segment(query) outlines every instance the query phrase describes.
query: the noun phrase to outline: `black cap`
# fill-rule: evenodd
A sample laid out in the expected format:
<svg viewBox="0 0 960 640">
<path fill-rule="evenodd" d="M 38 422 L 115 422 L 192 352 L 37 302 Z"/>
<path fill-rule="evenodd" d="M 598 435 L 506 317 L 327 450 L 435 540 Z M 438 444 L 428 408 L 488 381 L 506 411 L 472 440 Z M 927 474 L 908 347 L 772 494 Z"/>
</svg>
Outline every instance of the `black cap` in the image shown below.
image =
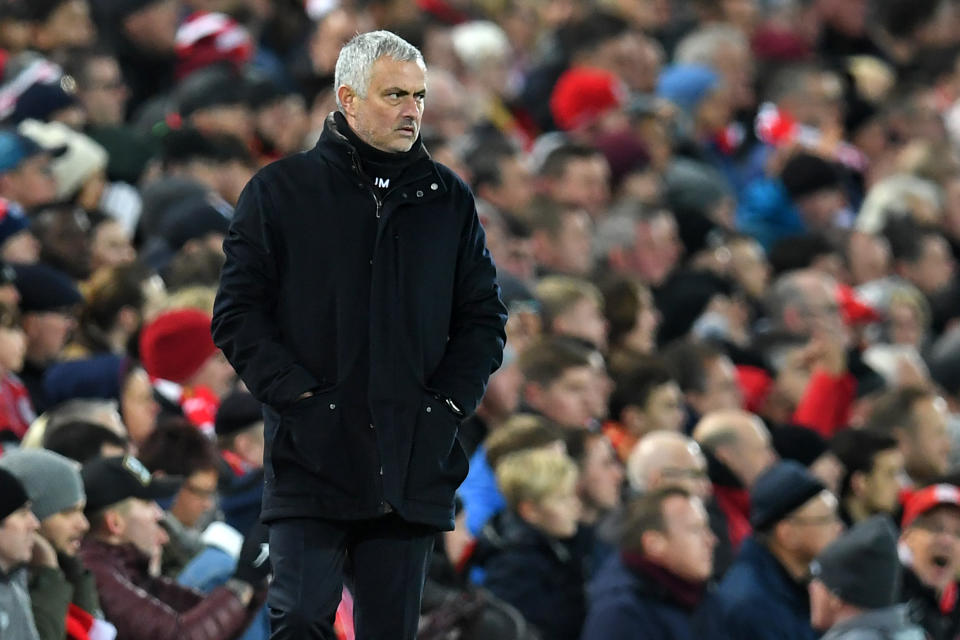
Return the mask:
<svg viewBox="0 0 960 640">
<path fill-rule="evenodd" d="M 785 425 L 776 425 L 770 429 L 773 447 L 781 459 L 794 460 L 807 467 L 814 463 L 817 459 L 829 450 L 829 446 L 827 442 L 821 435 L 809 428 L 797 425 L 787 424 Z"/>
<path fill-rule="evenodd" d="M 819 580 L 832 592 L 847 603 L 863 609 L 878 609 L 890 606 L 896 602 L 901 578 L 901 569 L 897 551 L 897 533 L 893 523 L 886 515 L 876 515 L 855 525 L 845 534 L 826 547 L 810 566 L 811 577 Z"/>
<path fill-rule="evenodd" d="M 821 190 L 839 187 L 841 183 L 839 173 L 835 165 L 815 155 L 804 153 L 798 153 L 787 162 L 781 174 L 781 180 L 792 200 L 813 194 Z"/>
<path fill-rule="evenodd" d="M 87 463 L 83 468 L 81 473 L 87 498 L 86 511 L 92 513 L 110 506 L 129 498 L 137 498 L 145 500 L 153 500 L 171 497 L 178 491 L 182 481 L 180 477 L 153 477 L 143 464 L 136 458 L 130 455 L 121 457 L 97 458 Z"/>
<path fill-rule="evenodd" d="M 234 71 L 224 66 L 211 66 L 193 72 L 180 83 L 176 99 L 180 116 L 185 118 L 201 109 L 220 106 L 245 104 L 247 97 L 246 85 L 243 77 Z"/>
<path fill-rule="evenodd" d="M 49 266 L 39 264 L 20 264 L 14 265 L 16 276 L 16 285 L 21 297 L 20 308 L 22 312 L 41 312 L 65 310 L 83 302 L 83 296 L 69 276 Z"/>
<path fill-rule="evenodd" d="M 261 403 L 248 392 L 236 391 L 224 398 L 217 411 L 215 422 L 215 433 L 219 436 L 227 436 L 245 430 L 254 424 L 263 420 Z"/>
<path fill-rule="evenodd" d="M 5 469 L 0 468 L 0 522 L 8 516 L 24 506 L 28 501 L 29 497 L 23 485 L 17 477 Z"/>
<path fill-rule="evenodd" d="M 819 493 L 825 490 L 825 486 L 802 465 L 791 460 L 777 462 L 758 477 L 751 491 L 750 498 L 751 504 L 750 523 L 754 530 L 762 532 L 770 530 L 778 523 Z"/>
</svg>

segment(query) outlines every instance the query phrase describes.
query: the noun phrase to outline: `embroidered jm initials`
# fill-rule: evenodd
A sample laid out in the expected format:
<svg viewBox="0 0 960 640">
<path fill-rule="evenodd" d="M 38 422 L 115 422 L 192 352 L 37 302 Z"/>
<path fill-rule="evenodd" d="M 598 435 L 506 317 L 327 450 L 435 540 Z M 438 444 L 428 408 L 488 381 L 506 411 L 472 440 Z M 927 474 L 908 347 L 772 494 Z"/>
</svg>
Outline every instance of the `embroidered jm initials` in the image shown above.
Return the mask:
<svg viewBox="0 0 960 640">
<path fill-rule="evenodd" d="M 383 188 L 388 188 L 390 180 L 389 178 L 383 179 L 385 178 L 375 178 L 374 181 L 376 187 Z"/>
</svg>

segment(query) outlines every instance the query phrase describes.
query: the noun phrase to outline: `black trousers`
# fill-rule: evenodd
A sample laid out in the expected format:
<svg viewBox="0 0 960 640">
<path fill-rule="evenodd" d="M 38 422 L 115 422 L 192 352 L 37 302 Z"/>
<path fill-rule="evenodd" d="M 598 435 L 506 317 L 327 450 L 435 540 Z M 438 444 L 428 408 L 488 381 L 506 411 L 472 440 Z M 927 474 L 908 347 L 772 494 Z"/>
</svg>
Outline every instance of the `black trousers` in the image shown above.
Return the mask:
<svg viewBox="0 0 960 640">
<path fill-rule="evenodd" d="M 436 530 L 430 527 L 407 523 L 393 513 L 373 520 L 357 521 L 339 521 L 294 518 L 279 520 L 270 524 L 269 540 L 273 579 L 268 594 L 271 640 L 336 640 L 333 625 L 342 590 L 345 557 L 349 557 L 353 580 L 354 620 L 357 640 L 412 640 L 416 637 L 423 586 Z"/>
</svg>

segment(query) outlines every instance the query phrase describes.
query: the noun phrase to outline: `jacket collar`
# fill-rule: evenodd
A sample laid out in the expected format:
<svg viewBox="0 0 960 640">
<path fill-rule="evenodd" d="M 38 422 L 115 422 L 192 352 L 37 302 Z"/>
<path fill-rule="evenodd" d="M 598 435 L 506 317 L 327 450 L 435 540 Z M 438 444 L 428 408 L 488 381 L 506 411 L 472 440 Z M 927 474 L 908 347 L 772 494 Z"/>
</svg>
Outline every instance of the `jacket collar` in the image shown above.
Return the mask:
<svg viewBox="0 0 960 640">
<path fill-rule="evenodd" d="M 344 134 L 339 131 L 333 111 L 324 120 L 323 130 L 313 152 L 343 170 L 359 177 L 363 176 L 359 154 Z M 422 153 L 404 173 L 400 181 L 400 185 L 412 185 L 419 182 L 428 182 L 431 186 L 436 184 L 437 188 L 428 190 L 437 194 L 445 192 L 450 188 L 437 170 L 434 162 L 423 144 L 419 136 L 413 147 L 420 147 Z M 421 196 L 429 192 L 424 192 Z"/>
<path fill-rule="evenodd" d="M 701 601 L 706 592 L 707 583 L 695 583 L 680 577 L 662 566 L 651 561 L 641 554 L 623 551 L 621 555 L 622 561 L 628 570 L 632 572 L 639 580 L 638 591 L 642 593 L 646 592 L 660 599 L 672 601 L 681 607 L 690 611 L 694 610 Z"/>
<path fill-rule="evenodd" d="M 128 543 L 118 545 L 94 538 L 89 537 L 83 541 L 81 549 L 83 558 L 85 564 L 90 561 L 104 563 L 118 567 L 128 572 L 139 573 L 146 573 L 148 569 L 149 558 L 132 544 Z"/>
<path fill-rule="evenodd" d="M 788 602 L 798 610 L 809 611 L 809 596 L 806 587 L 795 580 L 768 549 L 751 535 L 744 541 L 738 561 L 753 566 L 762 582 L 762 587 L 781 601 Z"/>
</svg>

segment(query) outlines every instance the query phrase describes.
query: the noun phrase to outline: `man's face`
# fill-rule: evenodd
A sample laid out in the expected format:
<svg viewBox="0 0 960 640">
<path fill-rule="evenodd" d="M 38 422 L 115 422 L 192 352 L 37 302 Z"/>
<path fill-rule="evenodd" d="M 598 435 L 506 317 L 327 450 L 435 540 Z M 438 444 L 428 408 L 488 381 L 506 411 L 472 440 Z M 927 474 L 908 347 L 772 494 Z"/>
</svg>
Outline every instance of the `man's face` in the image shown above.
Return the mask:
<svg viewBox="0 0 960 640">
<path fill-rule="evenodd" d="M 29 209 L 52 202 L 56 199 L 56 184 L 50 168 L 50 155 L 46 153 L 39 153 L 25 159 L 13 170 L 4 174 L 5 190 L 4 196 L 18 203 L 26 209 Z"/>
<path fill-rule="evenodd" d="M 555 319 L 554 328 L 559 334 L 585 339 L 599 349 L 605 350 L 607 343 L 608 324 L 596 300 L 590 297 L 586 297 L 577 302 L 564 313 Z"/>
<path fill-rule="evenodd" d="M 28 562 L 32 556 L 33 542 L 33 534 L 39 529 L 39 523 L 30 508 L 28 503 L 0 521 L 0 568 L 3 568 L 5 573 L 12 567 Z"/>
<path fill-rule="evenodd" d="M 829 491 L 825 490 L 808 501 L 783 521 L 791 528 L 789 547 L 792 553 L 805 563 L 811 562 L 820 552 L 843 532 L 843 524 L 838 515 L 836 498 Z"/>
<path fill-rule="evenodd" d="M 562 539 L 570 538 L 576 533 L 578 522 L 582 508 L 581 501 L 577 495 L 575 483 L 571 482 L 568 486 L 561 487 L 545 498 L 538 504 L 531 504 L 532 523 L 549 536 Z"/>
<path fill-rule="evenodd" d="M 426 91 L 424 69 L 415 62 L 401 62 L 388 57 L 381 57 L 372 65 L 366 97 L 361 97 L 351 89 L 342 87 L 341 101 L 355 131 L 363 141 L 380 150 L 390 152 L 405 152 L 411 148 L 419 135 Z"/>
<path fill-rule="evenodd" d="M 692 582 L 702 583 L 711 577 L 713 568 L 713 550 L 717 541 L 709 526 L 709 519 L 700 498 L 676 496 L 668 499 L 662 504 L 665 528 L 664 537 L 667 543 L 662 557 L 658 559 L 664 566 L 678 576 Z"/>
<path fill-rule="evenodd" d="M 592 417 L 591 404 L 595 374 L 590 366 L 579 366 L 566 369 L 560 376 L 545 387 L 534 384 L 528 390 L 534 392 L 530 398 L 531 404 L 549 418 L 565 426 L 577 428 L 586 428 Z"/>
<path fill-rule="evenodd" d="M 19 372 L 23 366 L 26 349 L 26 342 L 23 330 L 18 326 L 12 327 L 0 327 L 0 367 L 7 372 Z"/>
<path fill-rule="evenodd" d="M 931 482 L 948 471 L 951 442 L 947 425 L 947 411 L 945 403 L 942 398 L 931 396 L 917 401 L 914 405 L 912 415 L 913 428 L 907 430 L 901 442 L 907 472 L 913 480 L 919 483 Z"/>
<path fill-rule="evenodd" d="M 952 582 L 960 569 L 960 510 L 953 506 L 946 505 L 937 507 L 918 517 L 902 535 L 901 540 L 909 549 L 912 562 L 912 568 L 922 583 L 941 592 L 948 584 Z"/>
<path fill-rule="evenodd" d="M 770 273 L 770 267 L 759 243 L 752 240 L 740 240 L 729 245 L 731 256 L 731 268 L 733 276 L 748 294 L 754 298 L 761 299 L 765 295 L 769 281 Z"/>
<path fill-rule="evenodd" d="M 39 235 L 41 246 L 41 257 L 52 264 L 61 265 L 63 270 L 80 279 L 88 277 L 91 269 L 91 249 L 88 234 L 90 222 L 83 210 L 68 208 L 58 208 L 44 212 L 39 215 L 45 222 Z"/>
<path fill-rule="evenodd" d="M 28 341 L 27 351 L 30 359 L 39 362 L 46 362 L 56 357 L 63 348 L 76 323 L 74 316 L 70 313 L 54 311 L 46 312 L 32 312 L 24 315 L 23 322 Z"/>
<path fill-rule="evenodd" d="M 222 352 L 218 350 L 215 354 L 210 357 L 190 379 L 188 383 L 194 385 L 201 385 L 208 388 L 219 397 L 224 397 L 231 389 L 236 379 L 235 371 L 226 359 Z"/>
<path fill-rule="evenodd" d="M 581 496 L 584 501 L 602 512 L 610 511 L 620 504 L 621 492 L 624 476 L 623 468 L 616 456 L 612 446 L 606 437 L 600 435 L 587 440 L 587 449 L 580 478 Z"/>
<path fill-rule="evenodd" d="M 86 0 L 66 0 L 48 18 L 42 26 L 46 44 L 52 48 L 75 47 L 81 48 L 91 46 L 97 36 L 90 16 L 90 9 Z"/>
<path fill-rule="evenodd" d="M 500 184 L 492 188 L 492 203 L 511 214 L 518 215 L 525 211 L 534 195 L 533 183 L 530 171 L 524 163 L 519 155 L 503 157 L 499 162 L 500 176 Z"/>
<path fill-rule="evenodd" d="M 898 498 L 901 485 L 900 481 L 904 470 L 904 456 L 897 448 L 877 453 L 874 457 L 873 469 L 868 474 L 864 474 L 863 499 L 870 513 L 884 513 L 893 514 L 898 504 Z"/>
<path fill-rule="evenodd" d="M 663 283 L 677 264 L 683 249 L 679 239 L 677 224 L 672 213 L 665 211 L 649 219 L 639 221 L 635 224 L 634 267 L 636 273 L 646 284 L 655 287 Z"/>
<path fill-rule="evenodd" d="M 686 416 L 684 410 L 682 393 L 678 385 L 674 381 L 670 381 L 653 389 L 649 395 L 643 411 L 646 432 L 657 430 L 680 431 L 683 425 Z"/>
<path fill-rule="evenodd" d="M 592 268 L 592 223 L 586 212 L 581 210 L 563 212 L 563 221 L 557 237 L 553 239 L 553 245 L 551 253 L 553 257 L 553 264 L 549 266 L 569 275 L 586 276 Z"/>
<path fill-rule="evenodd" d="M 119 534 L 122 542 L 134 545 L 140 552 L 149 557 L 154 557 L 168 540 L 168 536 L 160 525 L 163 514 L 159 506 L 154 502 L 135 498 L 131 498 L 125 513 L 119 513 L 122 524 L 122 530 Z"/>
<path fill-rule="evenodd" d="M 954 263 L 949 246 L 943 237 L 935 236 L 927 236 L 923 242 L 923 250 L 920 259 L 914 264 L 908 266 L 906 274 L 907 278 L 924 293 L 931 295 L 939 293 L 946 289 L 951 283 L 954 269 Z"/>
<path fill-rule="evenodd" d="M 195 527 L 200 518 L 214 507 L 217 487 L 217 470 L 205 470 L 193 473 L 188 476 L 181 487 L 171 507 L 171 511 L 180 523 L 189 528 Z"/>
<path fill-rule="evenodd" d="M 89 528 L 89 523 L 84 514 L 85 501 L 81 500 L 74 506 L 65 510 L 47 517 L 40 524 L 40 534 L 49 541 L 56 551 L 72 557 L 78 552 L 82 540 Z"/>
<path fill-rule="evenodd" d="M 91 124 L 102 126 L 118 125 L 123 123 L 126 105 L 130 93 L 123 80 L 119 66 L 113 57 L 100 57 L 91 61 L 88 65 L 86 71 L 87 76 L 85 84 L 78 93 L 78 97 L 86 110 Z"/>
<path fill-rule="evenodd" d="M 569 161 L 561 178 L 555 182 L 551 190 L 551 197 L 558 202 L 585 209 L 592 217 L 597 218 L 605 212 L 610 196 L 610 169 L 606 160 L 601 154 L 585 158 L 576 158 Z"/>
<path fill-rule="evenodd" d="M 735 367 L 727 356 L 720 355 L 709 360 L 705 366 L 706 383 L 704 392 L 691 394 L 691 403 L 697 411 L 702 415 L 718 410 L 742 408 L 743 402 L 742 391 L 737 381 Z"/>
<path fill-rule="evenodd" d="M 136 369 L 127 379 L 120 398 L 120 409 L 131 441 L 137 445 L 142 445 L 154 430 L 156 425 L 156 419 L 160 411 L 160 407 L 153 394 L 153 389 L 148 376 L 144 370 Z"/>
</svg>

